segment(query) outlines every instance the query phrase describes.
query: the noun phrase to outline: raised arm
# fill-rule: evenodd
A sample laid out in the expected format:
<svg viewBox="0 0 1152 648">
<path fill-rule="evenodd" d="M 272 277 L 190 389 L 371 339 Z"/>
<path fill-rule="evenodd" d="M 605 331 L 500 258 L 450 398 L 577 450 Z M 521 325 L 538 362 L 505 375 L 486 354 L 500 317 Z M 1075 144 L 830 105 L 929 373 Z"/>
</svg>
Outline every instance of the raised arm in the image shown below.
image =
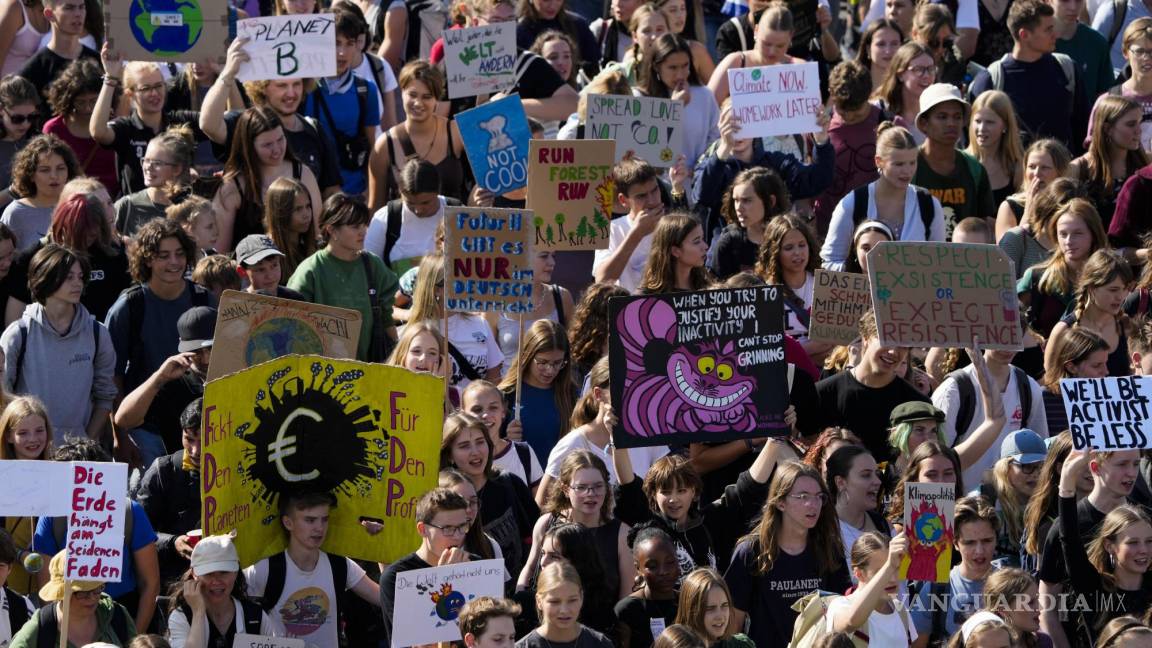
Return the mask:
<svg viewBox="0 0 1152 648">
<path fill-rule="evenodd" d="M 208 91 L 202 103 L 199 118 L 199 126 L 210 141 L 223 146 L 227 141 L 227 130 L 224 118 L 224 114 L 231 95 L 235 88 L 235 80 L 241 64 L 249 60 L 249 56 L 243 48 L 248 38 L 236 38 L 228 48 L 225 67 Z"/>
<path fill-rule="evenodd" d="M 1006 418 L 1002 394 L 986 365 L 978 340 L 974 340 L 973 348 L 967 351 L 974 367 L 977 381 L 985 407 L 984 421 L 955 448 L 963 467 L 970 467 L 983 456 L 997 441 L 1006 422 Z"/>
<path fill-rule="evenodd" d="M 907 536 L 903 533 L 897 533 L 890 542 L 887 559 L 880 571 L 872 576 L 867 583 L 860 585 L 851 595 L 847 596 L 848 604 L 833 610 L 832 630 L 836 632 L 853 632 L 866 626 L 871 615 L 886 595 L 886 588 L 895 573 L 899 571 L 901 561 L 907 550 Z"/>
<path fill-rule="evenodd" d="M 89 122 L 90 133 L 96 142 L 105 146 L 109 145 L 114 141 L 115 135 L 109 125 L 107 117 L 111 114 L 116 88 L 124 86 L 124 66 L 119 53 L 111 49 L 106 41 L 102 47 L 100 55 L 105 72 L 104 80 Z"/>
</svg>

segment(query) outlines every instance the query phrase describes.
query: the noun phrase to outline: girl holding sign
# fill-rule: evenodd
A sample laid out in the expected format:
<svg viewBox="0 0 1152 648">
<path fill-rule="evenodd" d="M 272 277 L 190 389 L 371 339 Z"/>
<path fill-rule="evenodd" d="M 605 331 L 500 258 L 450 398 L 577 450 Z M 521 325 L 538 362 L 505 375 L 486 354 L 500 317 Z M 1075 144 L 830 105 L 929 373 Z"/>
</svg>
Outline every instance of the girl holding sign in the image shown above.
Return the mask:
<svg viewBox="0 0 1152 648">
<path fill-rule="evenodd" d="M 714 95 L 717 102 L 721 104 L 730 96 L 727 73 L 729 69 L 735 69 L 804 62 L 788 55 L 794 32 L 794 16 L 787 3 L 776 1 L 770 3 L 760 16 L 755 29 L 755 43 L 751 50 L 731 53 L 724 57 L 714 71 L 708 84 Z"/>
<path fill-rule="evenodd" d="M 827 615 L 829 631 L 854 633 L 864 631 L 870 644 L 894 648 L 907 648 L 916 639 L 917 634 L 908 613 L 896 599 L 900 585 L 899 573 L 901 562 L 908 551 L 908 540 L 906 534 L 898 533 L 891 540 L 881 533 L 868 532 L 856 539 L 850 550 L 852 572 L 859 584 L 852 594 L 835 600 L 830 604 Z"/>
<path fill-rule="evenodd" d="M 1076 287 L 1076 299 L 1074 309 L 1066 315 L 1053 327 L 1046 350 L 1045 366 L 1049 368 L 1056 360 L 1055 352 L 1060 339 L 1073 327 L 1087 328 L 1099 334 L 1108 344 L 1110 351 L 1107 364 L 1109 376 L 1125 376 L 1131 374 L 1131 361 L 1129 356 L 1126 330 L 1128 318 L 1122 310 L 1122 306 L 1133 285 L 1134 274 L 1130 266 L 1119 253 L 1102 248 L 1091 255 L 1080 274 Z"/>
</svg>

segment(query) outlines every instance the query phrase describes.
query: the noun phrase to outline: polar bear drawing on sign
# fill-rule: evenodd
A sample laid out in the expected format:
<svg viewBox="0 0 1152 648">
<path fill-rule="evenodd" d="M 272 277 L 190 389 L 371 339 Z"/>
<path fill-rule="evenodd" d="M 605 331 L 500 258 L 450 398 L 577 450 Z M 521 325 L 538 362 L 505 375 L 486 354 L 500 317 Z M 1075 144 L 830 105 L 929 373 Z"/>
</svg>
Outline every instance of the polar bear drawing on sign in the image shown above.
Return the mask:
<svg viewBox="0 0 1152 648">
<path fill-rule="evenodd" d="M 503 116 L 497 115 L 488 120 L 480 122 L 480 127 L 489 133 L 488 153 L 490 153 L 515 146 L 511 139 L 504 131 L 507 119 Z"/>
</svg>

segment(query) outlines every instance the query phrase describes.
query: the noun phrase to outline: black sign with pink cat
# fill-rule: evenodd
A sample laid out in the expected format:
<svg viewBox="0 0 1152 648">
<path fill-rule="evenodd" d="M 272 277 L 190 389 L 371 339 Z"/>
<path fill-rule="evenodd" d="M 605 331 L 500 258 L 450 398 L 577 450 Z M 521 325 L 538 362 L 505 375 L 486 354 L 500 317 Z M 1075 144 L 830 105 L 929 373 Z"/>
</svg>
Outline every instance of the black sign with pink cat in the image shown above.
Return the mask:
<svg viewBox="0 0 1152 648">
<path fill-rule="evenodd" d="M 789 400 L 784 355 L 784 312 L 779 287 L 762 286 L 614 298 L 609 305 L 611 332 L 609 346 L 612 401 L 619 421 L 613 433 L 617 446 L 630 447 L 721 441 L 784 435 L 789 431 L 783 416 Z"/>
</svg>

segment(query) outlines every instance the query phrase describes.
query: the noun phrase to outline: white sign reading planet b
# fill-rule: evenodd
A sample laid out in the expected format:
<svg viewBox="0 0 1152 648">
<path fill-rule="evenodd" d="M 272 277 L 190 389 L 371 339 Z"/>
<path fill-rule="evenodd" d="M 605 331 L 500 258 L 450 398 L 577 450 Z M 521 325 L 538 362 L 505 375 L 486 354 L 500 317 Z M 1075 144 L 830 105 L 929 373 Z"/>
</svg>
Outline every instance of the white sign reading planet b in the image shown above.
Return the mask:
<svg viewBox="0 0 1152 648">
<path fill-rule="evenodd" d="M 300 14 L 245 19 L 237 22 L 237 37 L 249 39 L 243 48 L 251 60 L 241 64 L 236 78 L 242 82 L 262 80 L 330 77 L 336 75 L 335 20 L 334 14 Z"/>
<path fill-rule="evenodd" d="M 1150 406 L 1152 399 L 1152 378 L 1139 376 L 1126 376 L 1095 379 L 1063 379 L 1060 384 L 1074 449 L 1087 449 L 1108 451 L 1149 448 L 1152 429 Z"/>
<path fill-rule="evenodd" d="M 733 114 L 740 122 L 739 138 L 744 139 L 820 131 L 817 120 L 823 109 L 817 63 L 809 62 L 798 64 L 786 64 L 757 67 L 728 69 L 728 78 Z"/>
</svg>

